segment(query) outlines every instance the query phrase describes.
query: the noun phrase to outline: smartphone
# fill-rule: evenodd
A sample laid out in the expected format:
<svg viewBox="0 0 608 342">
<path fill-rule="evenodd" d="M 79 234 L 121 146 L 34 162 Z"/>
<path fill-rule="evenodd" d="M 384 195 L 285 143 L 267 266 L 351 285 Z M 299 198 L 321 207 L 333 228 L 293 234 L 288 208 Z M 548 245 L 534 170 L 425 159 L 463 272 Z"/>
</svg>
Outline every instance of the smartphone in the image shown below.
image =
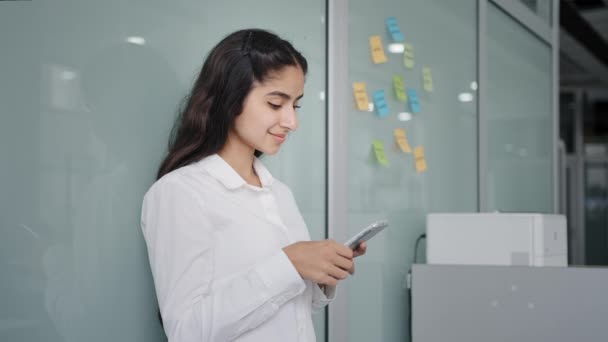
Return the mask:
<svg viewBox="0 0 608 342">
<path fill-rule="evenodd" d="M 360 242 L 367 241 L 388 226 L 388 220 L 382 220 L 373 223 L 354 236 L 345 243 L 345 245 L 352 249 L 356 249 Z"/>
</svg>

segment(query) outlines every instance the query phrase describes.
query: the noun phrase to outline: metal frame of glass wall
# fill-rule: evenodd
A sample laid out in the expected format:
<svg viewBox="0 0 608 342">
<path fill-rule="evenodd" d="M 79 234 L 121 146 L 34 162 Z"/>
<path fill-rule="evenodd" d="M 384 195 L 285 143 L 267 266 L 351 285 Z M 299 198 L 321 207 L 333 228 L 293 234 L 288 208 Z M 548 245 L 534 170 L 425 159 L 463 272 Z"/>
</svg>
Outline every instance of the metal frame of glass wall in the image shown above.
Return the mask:
<svg viewBox="0 0 608 342">
<path fill-rule="evenodd" d="M 574 153 L 568 154 L 564 150 L 563 162 L 560 171 L 565 177 L 562 193 L 564 193 L 564 208 L 563 213 L 567 215 L 569 223 L 570 235 L 571 243 L 569 251 L 569 263 L 575 265 L 586 265 L 585 244 L 586 235 L 585 228 L 585 201 L 580 199 L 585 199 L 585 163 L 586 163 L 584 151 L 583 121 L 585 101 L 585 91 L 581 88 L 564 87 L 560 89 L 560 93 L 571 93 L 573 96 L 574 106 L 573 110 L 574 120 L 574 139 L 573 143 Z"/>
</svg>

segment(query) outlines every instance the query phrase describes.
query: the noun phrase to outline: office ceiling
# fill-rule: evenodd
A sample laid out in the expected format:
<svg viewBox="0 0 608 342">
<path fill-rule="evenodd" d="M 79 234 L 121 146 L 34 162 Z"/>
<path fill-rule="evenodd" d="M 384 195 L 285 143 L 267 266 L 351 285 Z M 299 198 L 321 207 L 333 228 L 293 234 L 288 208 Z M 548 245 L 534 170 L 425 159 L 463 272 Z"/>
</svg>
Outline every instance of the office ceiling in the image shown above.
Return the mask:
<svg viewBox="0 0 608 342">
<path fill-rule="evenodd" d="M 582 17 L 589 22 L 594 29 L 603 37 L 606 42 L 608 42 L 608 7 L 603 0 L 579 0 L 575 2 L 575 6 L 579 11 Z"/>
<path fill-rule="evenodd" d="M 562 0 L 560 11 L 561 28 L 560 45 L 560 76 L 562 85 L 573 86 L 591 86 L 604 87 L 608 86 L 608 7 L 605 0 Z M 563 18 L 566 13 L 568 18 Z"/>
</svg>

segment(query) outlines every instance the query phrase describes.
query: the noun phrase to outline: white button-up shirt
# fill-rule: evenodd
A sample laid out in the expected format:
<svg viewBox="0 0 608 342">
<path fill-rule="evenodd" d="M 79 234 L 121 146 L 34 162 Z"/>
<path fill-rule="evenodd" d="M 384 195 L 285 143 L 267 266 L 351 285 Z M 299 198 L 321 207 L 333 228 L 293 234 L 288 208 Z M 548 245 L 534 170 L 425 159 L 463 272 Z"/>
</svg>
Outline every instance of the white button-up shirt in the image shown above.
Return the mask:
<svg viewBox="0 0 608 342">
<path fill-rule="evenodd" d="M 141 224 L 147 247 L 158 300 L 166 334 L 170 342 L 233 341 L 316 341 L 310 312 L 321 310 L 334 296 L 336 288 L 328 287 L 325 294 L 316 284 L 302 279 L 282 249 L 293 242 L 311 239 L 291 192 L 287 186 L 275 179 L 256 157 L 253 166 L 262 184 L 262 188 L 249 185 L 219 155 L 212 155 L 200 161 L 169 173 L 156 182 L 144 197 Z"/>
</svg>

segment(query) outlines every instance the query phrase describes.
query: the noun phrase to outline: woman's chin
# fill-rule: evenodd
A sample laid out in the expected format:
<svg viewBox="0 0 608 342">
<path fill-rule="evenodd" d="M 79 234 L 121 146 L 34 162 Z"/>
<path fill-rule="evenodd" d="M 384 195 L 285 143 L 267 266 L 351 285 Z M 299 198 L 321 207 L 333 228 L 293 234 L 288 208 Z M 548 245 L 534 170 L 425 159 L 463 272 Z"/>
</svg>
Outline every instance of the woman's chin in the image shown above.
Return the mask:
<svg viewBox="0 0 608 342">
<path fill-rule="evenodd" d="M 277 149 L 273 149 L 266 151 L 268 152 L 262 152 L 266 155 L 273 155 L 277 154 L 280 150 L 280 148 L 275 148 Z"/>
<path fill-rule="evenodd" d="M 269 147 L 262 149 L 257 149 L 260 151 L 265 155 L 273 155 L 277 154 L 280 150 L 281 146 L 272 146 L 274 147 Z"/>
</svg>

